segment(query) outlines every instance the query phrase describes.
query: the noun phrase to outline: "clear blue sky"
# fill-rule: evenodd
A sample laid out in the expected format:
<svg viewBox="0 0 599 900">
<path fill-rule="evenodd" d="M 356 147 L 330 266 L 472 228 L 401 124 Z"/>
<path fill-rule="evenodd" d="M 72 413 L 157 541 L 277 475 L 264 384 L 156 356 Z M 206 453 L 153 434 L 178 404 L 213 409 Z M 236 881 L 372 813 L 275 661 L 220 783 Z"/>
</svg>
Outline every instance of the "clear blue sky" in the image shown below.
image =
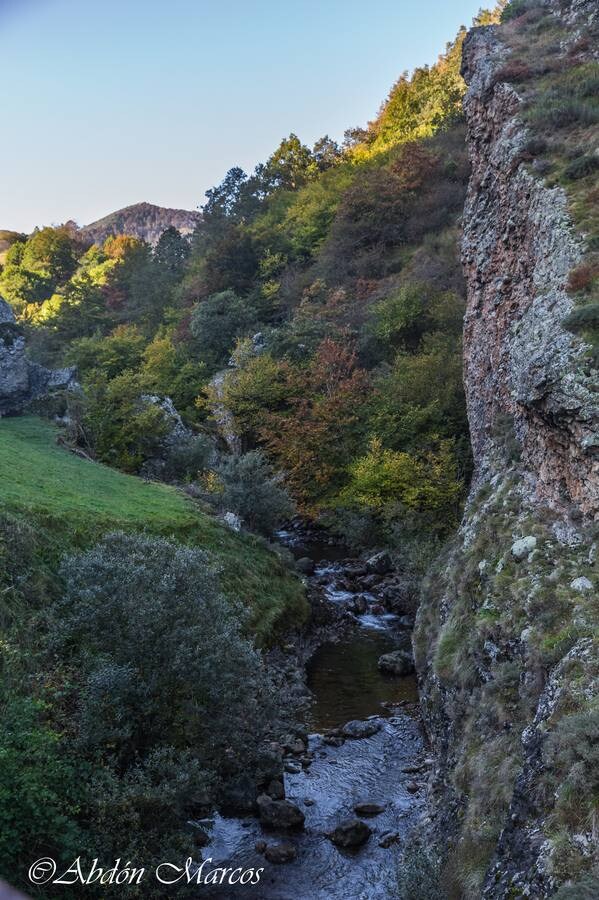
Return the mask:
<svg viewBox="0 0 599 900">
<path fill-rule="evenodd" d="M 248 170 L 268 156 L 283 136 L 294 130 L 309 145 L 326 132 L 340 140 L 345 129 L 371 119 L 401 71 L 432 62 L 462 24 L 470 24 L 481 3 L 475 0 L 227 0 L 0 0 L 0 57 L 3 75 L 0 151 L 0 226 L 28 231 L 35 226 L 75 219 L 82 225 L 120 207 L 144 200 L 166 206 L 196 208 L 206 191 L 236 163 Z"/>
</svg>

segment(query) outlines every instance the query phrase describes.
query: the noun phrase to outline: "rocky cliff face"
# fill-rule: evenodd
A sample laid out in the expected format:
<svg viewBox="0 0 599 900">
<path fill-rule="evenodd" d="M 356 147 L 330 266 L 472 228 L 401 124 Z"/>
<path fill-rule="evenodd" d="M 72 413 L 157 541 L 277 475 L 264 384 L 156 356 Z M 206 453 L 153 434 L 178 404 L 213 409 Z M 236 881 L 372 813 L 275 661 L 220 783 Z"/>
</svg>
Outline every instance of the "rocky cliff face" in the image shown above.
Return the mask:
<svg viewBox="0 0 599 900">
<path fill-rule="evenodd" d="M 30 361 L 25 354 L 25 339 L 20 328 L 17 326 L 12 308 L 6 301 L 0 298 L 0 416 L 21 412 L 27 403 L 43 397 L 52 391 L 69 388 L 74 383 L 75 369 L 69 368 L 52 371 Z"/>
<path fill-rule="evenodd" d="M 571 223 L 567 197 L 561 187 L 548 188 L 524 158 L 529 135 L 523 123 L 521 95 L 501 76 L 510 52 L 500 27 L 474 29 L 465 42 L 463 71 L 469 87 L 465 101 L 472 174 L 464 216 L 463 261 L 469 290 L 465 327 L 465 381 L 476 472 L 460 533 L 425 583 L 415 639 L 425 713 L 437 763 L 431 786 L 431 828 L 445 854 L 444 884 L 452 896 L 470 898 L 550 897 L 567 883 L 590 884 L 592 893 L 571 896 L 599 896 L 599 845 L 595 825 L 599 762 L 591 750 L 599 734 L 599 717 L 592 704 L 599 685 L 597 527 L 599 516 L 599 375 L 585 355 L 585 345 L 562 326 L 573 302 L 566 290 L 569 274 L 584 252 L 584 240 Z M 547 1 L 541 6 L 579 41 L 598 14 L 597 0 Z M 568 41 L 562 40 L 559 53 L 567 53 Z"/>
</svg>

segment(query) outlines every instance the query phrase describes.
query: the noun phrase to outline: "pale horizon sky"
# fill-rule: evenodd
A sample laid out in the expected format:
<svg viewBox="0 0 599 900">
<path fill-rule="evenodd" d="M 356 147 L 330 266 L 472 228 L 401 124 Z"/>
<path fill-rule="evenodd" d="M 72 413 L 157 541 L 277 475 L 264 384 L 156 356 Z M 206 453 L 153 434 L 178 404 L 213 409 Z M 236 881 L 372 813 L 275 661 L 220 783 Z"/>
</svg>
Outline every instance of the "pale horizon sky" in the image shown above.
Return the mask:
<svg viewBox="0 0 599 900">
<path fill-rule="evenodd" d="M 203 202 L 205 190 L 219 182 L 230 167 L 239 164 L 248 172 L 268 157 L 281 139 L 293 131 L 308 145 L 326 133 L 340 141 L 345 129 L 371 120 L 401 72 L 434 61 L 462 24 L 470 26 L 481 0 L 337 0 L 293 4 L 272 0 L 221 0 L 217 3 L 201 0 L 45 0 L 0 0 L 0 52 L 4 73 L 0 151 L 0 227 L 23 231 L 72 219 L 84 225 L 124 206 L 143 201 L 169 207 L 193 209 Z"/>
</svg>

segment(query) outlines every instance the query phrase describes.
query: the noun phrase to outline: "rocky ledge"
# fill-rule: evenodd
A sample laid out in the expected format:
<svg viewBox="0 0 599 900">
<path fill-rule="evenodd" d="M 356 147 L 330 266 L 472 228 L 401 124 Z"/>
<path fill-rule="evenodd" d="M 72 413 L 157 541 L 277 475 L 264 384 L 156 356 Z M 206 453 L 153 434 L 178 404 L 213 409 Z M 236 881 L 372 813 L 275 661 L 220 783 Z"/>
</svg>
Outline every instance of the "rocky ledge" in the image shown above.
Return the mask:
<svg viewBox="0 0 599 900">
<path fill-rule="evenodd" d="M 0 297 L 0 416 L 20 413 L 28 403 L 41 398 L 52 392 L 70 388 L 75 384 L 75 368 L 69 368 L 50 370 L 29 360 L 25 352 L 25 338 L 21 328 L 17 325 L 12 308 L 5 300 Z"/>
</svg>

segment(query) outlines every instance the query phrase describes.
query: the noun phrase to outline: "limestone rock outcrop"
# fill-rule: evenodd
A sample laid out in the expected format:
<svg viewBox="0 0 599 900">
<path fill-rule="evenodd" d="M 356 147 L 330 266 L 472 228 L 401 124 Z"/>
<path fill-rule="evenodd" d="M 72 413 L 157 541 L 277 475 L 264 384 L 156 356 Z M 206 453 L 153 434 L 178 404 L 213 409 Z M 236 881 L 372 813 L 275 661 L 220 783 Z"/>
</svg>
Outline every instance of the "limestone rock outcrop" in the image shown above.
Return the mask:
<svg viewBox="0 0 599 900">
<path fill-rule="evenodd" d="M 440 849 L 455 896 L 501 900 L 513 897 L 550 898 L 562 886 L 599 870 L 599 845 L 586 798 L 580 796 L 577 811 L 571 809 L 572 779 L 578 776 L 592 790 L 597 773 L 584 762 L 586 731 L 594 723 L 593 701 L 598 689 L 597 622 L 591 598 L 599 596 L 596 526 L 599 515 L 599 374 L 587 357 L 585 344 L 562 325 L 574 303 L 567 293 L 568 276 L 584 253 L 584 236 L 576 232 L 562 187 L 548 187 L 526 161 L 527 132 L 519 88 L 502 78 L 510 51 L 496 25 L 472 30 L 464 44 L 463 73 L 468 85 L 465 104 L 472 171 L 463 221 L 463 261 L 468 290 L 464 337 L 465 386 L 475 465 L 472 488 L 459 534 L 425 579 L 413 642 L 424 713 L 435 759 L 430 785 L 430 838 Z M 599 13 L 596 0 L 542 0 L 537 14 L 552 15 L 579 45 Z M 588 40 L 590 58 L 599 57 L 599 48 Z M 568 41 L 563 39 L 557 53 L 568 54 Z"/>
<path fill-rule="evenodd" d="M 536 498 L 558 505 L 574 501 L 584 513 L 599 516 L 599 409 L 596 372 L 587 372 L 582 360 L 584 345 L 561 325 L 574 303 L 566 292 L 567 276 L 580 260 L 582 239 L 574 231 L 568 213 L 566 195 L 561 187 L 548 188 L 522 164 L 522 154 L 528 135 L 519 116 L 520 99 L 514 87 L 495 79 L 505 59 L 506 50 L 491 27 L 473 30 L 464 43 L 463 73 L 469 85 L 465 101 L 472 172 L 464 215 L 463 259 L 468 288 L 468 302 L 465 323 L 465 378 L 472 443 L 478 471 L 485 472 L 485 459 L 505 417 L 512 419 L 526 469 L 533 475 Z"/>
<path fill-rule="evenodd" d="M 55 370 L 50 370 L 29 360 L 25 352 L 25 337 L 16 322 L 12 307 L 0 296 L 0 416 L 19 413 L 30 402 L 41 398 L 54 391 L 72 387 L 75 382 L 75 368 Z"/>
</svg>

